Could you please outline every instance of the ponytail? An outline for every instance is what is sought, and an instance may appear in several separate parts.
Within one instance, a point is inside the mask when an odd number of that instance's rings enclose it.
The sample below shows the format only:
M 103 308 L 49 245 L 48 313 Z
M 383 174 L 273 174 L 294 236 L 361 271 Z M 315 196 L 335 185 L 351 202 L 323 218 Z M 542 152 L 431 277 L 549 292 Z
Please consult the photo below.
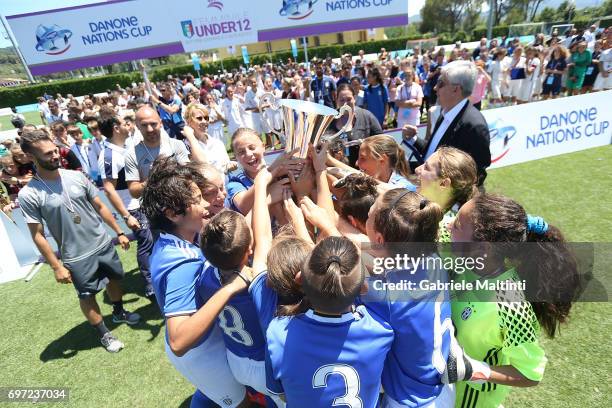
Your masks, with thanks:
M 404 178 L 408 178 L 412 173 L 408 164 L 404 150 L 400 146 L 393 137 L 386 135 L 377 135 L 366 138 L 362 144 L 362 148 L 367 148 L 374 158 L 379 158 L 385 155 L 388 157 L 390 167 L 395 171 L 402 175 Z
M 534 244 L 528 245 L 526 249 L 517 252 L 516 256 L 517 272 L 520 278 L 527 281 L 526 295 L 528 299 L 532 299 L 531 304 L 540 323 L 549 337 L 553 339 L 561 323 L 566 323 L 573 303 L 581 291 L 582 284 L 578 273 L 577 260 L 567 244 L 560 230 L 553 226 L 546 225 L 546 231 L 528 231 L 526 241 Z
M 398 143 L 397 145 L 396 162 L 394 168 L 397 172 L 405 178 L 409 178 L 412 173 L 410 168 L 404 151 Z
M 344 312 L 355 300 L 359 293 L 364 280 L 364 275 L 361 270 L 359 253 L 355 245 L 348 238 L 331 236 L 323 240 L 316 245 L 304 266 L 302 274 L 303 279 L 302 284 L 303 290 L 313 307 L 325 313 L 335 314 Z
M 420 194 L 399 188 L 387 191 L 384 195 L 376 213 L 372 215 L 374 219 L 374 229 L 381 233 L 385 242 L 389 243 L 410 242 L 432 244 L 436 242 L 439 224 L 443 217 L 442 208 L 436 203 L 427 199 Z M 432 252 L 433 245 L 426 245 L 430 249 L 426 252 Z

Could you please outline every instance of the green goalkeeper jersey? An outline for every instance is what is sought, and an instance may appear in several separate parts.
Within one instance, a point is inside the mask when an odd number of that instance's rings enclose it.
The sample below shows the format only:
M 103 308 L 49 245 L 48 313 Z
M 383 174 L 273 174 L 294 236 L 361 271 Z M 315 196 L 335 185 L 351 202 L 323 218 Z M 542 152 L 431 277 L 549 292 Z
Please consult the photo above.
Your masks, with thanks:
M 500 288 L 505 283 L 519 282 L 519 277 L 513 268 L 498 276 L 487 279 L 482 278 L 472 272 L 468 272 L 455 276 L 455 281 L 473 282 L 474 286 L 477 281 L 496 286 L 494 290 L 477 290 L 453 293 L 452 304 L 452 319 L 457 331 L 457 340 L 469 356 L 493 366 L 512 365 L 528 379 L 539 382 L 542 378 L 547 360 L 544 351 L 538 343 L 540 328 L 536 317 L 531 305 L 520 290 Z M 456 407 L 465 408 L 488 407 L 499 407 L 512 387 L 492 383 L 478 384 L 462 382 L 457 384 Z

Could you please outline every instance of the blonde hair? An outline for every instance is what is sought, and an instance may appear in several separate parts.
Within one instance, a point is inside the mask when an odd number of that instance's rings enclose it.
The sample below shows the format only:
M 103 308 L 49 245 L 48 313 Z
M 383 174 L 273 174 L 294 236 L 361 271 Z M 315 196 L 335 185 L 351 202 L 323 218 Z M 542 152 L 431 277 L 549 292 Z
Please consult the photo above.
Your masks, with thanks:
M 437 168 L 437 173 L 440 178 L 449 178 L 451 182 L 453 204 L 456 203 L 463 205 L 474 196 L 477 191 L 477 184 L 478 178 L 476 165 L 472 157 L 463 151 L 452 147 L 444 146 L 435 151 L 438 159 Z
M 360 148 L 365 148 L 374 158 L 379 159 L 384 155 L 388 156 L 390 166 L 401 175 L 406 178 L 410 177 L 411 172 L 406 159 L 404 151 L 398 144 L 393 137 L 386 135 L 377 135 L 366 138 Z
M 209 112 L 205 105 L 202 104 L 198 102 L 193 102 L 195 103 L 190 103 L 187 107 L 185 113 L 185 120 L 188 124 L 192 119 L 196 110 L 201 112 L 208 116 Z

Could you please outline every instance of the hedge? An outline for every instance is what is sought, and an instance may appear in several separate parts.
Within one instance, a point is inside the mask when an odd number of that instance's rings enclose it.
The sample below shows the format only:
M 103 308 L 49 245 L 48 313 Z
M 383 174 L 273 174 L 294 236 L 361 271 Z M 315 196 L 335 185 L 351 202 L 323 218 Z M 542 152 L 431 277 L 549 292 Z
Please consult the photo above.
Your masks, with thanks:
M 8 107 L 36 103 L 36 98 L 46 93 L 54 95 L 57 93 L 79 95 L 102 92 L 108 89 L 115 89 L 117 83 L 123 87 L 128 86 L 133 82 L 142 82 L 142 75 L 138 72 L 111 74 L 98 77 L 93 77 L 78 79 L 61 80 L 18 87 L 0 88 L 0 107 Z M 388 50 L 400 50 L 405 48 L 406 41 L 430 38 L 427 34 L 423 36 L 408 36 L 385 40 L 348 44 L 313 47 L 308 47 L 308 56 L 310 60 L 315 57 L 323 59 L 328 56 L 337 57 L 345 53 L 357 54 L 362 48 L 366 54 L 378 52 L 384 47 Z M 150 73 L 151 80 L 158 81 L 165 79 L 169 75 L 196 74 L 191 64 L 156 67 Z M 260 65 L 270 62 L 286 61 L 289 57 L 293 58 L 292 52 L 288 50 L 267 54 L 252 55 L 249 62 L 253 65 Z M 243 63 L 241 56 L 223 59 L 223 68 L 228 71 L 239 68 Z M 221 62 L 209 63 L 205 61 L 202 65 L 202 73 L 215 74 L 221 69 Z M 298 49 L 298 61 L 304 61 L 303 47 Z

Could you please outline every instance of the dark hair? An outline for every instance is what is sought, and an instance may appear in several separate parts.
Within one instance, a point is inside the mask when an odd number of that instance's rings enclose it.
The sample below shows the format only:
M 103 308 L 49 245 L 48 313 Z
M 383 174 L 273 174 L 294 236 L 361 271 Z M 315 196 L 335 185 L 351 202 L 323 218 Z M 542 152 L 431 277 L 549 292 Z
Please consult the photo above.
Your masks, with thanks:
M 512 199 L 497 195 L 483 194 L 474 198 L 473 227 L 473 241 L 503 243 L 492 246 L 493 253 L 507 258 L 513 263 L 520 278 L 526 281 L 526 294 L 528 298 L 541 301 L 531 301 L 534 312 L 548 336 L 553 338 L 560 324 L 567 321 L 572 304 L 581 290 L 581 285 L 575 256 L 570 250 L 561 232 L 555 226 L 549 226 L 545 233 L 537 234 L 527 230 L 527 215 L 523 207 Z M 516 245 L 525 242 L 537 243 L 534 245 Z
M 295 277 L 303 268 L 304 262 L 308 257 L 312 249 L 312 245 L 301 239 L 296 236 L 289 223 L 281 228 L 273 241 L 272 246 L 267 256 L 266 264 L 268 268 L 267 285 L 273 289 L 278 294 L 279 298 L 276 314 L 278 316 L 292 316 L 306 311 L 309 305 L 308 301 L 304 296 L 301 286 L 295 281 Z
M 204 185 L 203 177 L 191 167 L 180 165 L 173 157 L 159 156 L 154 162 L 141 198 L 141 207 L 149 221 L 151 229 L 169 232 L 173 232 L 175 227 L 174 223 L 166 217 L 165 212 L 169 210 L 178 215 L 185 214 L 188 208 L 195 203 L 192 186 L 194 182 L 201 189 Z
M 399 243 L 403 242 L 432 243 L 436 241 L 438 233 L 439 223 L 444 216 L 441 207 L 436 203 L 427 199 L 419 194 L 405 189 L 397 188 L 386 192 L 383 196 L 380 204 L 374 216 L 374 229 L 382 234 L 385 243 Z M 427 246 L 430 250 L 433 246 Z
M 222 270 L 230 270 L 239 268 L 243 259 L 251 244 L 251 235 L 250 230 L 243 215 L 231 210 L 224 210 L 212 218 L 208 223 L 205 228 L 201 238 L 201 250 L 208 261 L 214 266 Z
M 44 141 L 48 141 L 52 143 L 54 142 L 49 135 L 45 132 L 41 130 L 24 130 L 21 135 L 20 146 L 24 153 L 33 153 L 33 145 L 39 142 Z
M 340 206 L 340 214 L 344 217 L 352 216 L 355 219 L 365 225 L 368 218 L 369 209 L 373 206 L 378 196 L 377 183 L 375 179 L 364 174 L 350 174 L 345 179 L 345 184 L 346 190 L 339 202 Z
M 114 114 L 110 115 L 105 115 L 101 114 L 98 123 L 98 127 L 101 133 L 106 137 L 112 139 L 114 126 L 120 126 L 120 121 L 118 115 Z
M 382 76 L 378 67 L 374 67 L 368 71 L 367 75 L 370 76 L 374 77 L 376 81 L 379 85 L 382 85 Z
M 353 304 L 359 293 L 364 280 L 364 274 L 360 267 L 360 260 L 359 253 L 355 245 L 348 238 L 332 236 L 324 239 L 317 244 L 306 262 L 302 271 L 302 283 L 303 291 L 314 308 L 324 313 L 335 314 L 344 312 L 346 308 Z
M 351 92 L 353 96 L 355 96 L 355 92 L 353 88 L 347 83 L 343 83 L 337 86 L 336 94 L 338 94 L 343 91 L 345 91 L 347 90 Z

